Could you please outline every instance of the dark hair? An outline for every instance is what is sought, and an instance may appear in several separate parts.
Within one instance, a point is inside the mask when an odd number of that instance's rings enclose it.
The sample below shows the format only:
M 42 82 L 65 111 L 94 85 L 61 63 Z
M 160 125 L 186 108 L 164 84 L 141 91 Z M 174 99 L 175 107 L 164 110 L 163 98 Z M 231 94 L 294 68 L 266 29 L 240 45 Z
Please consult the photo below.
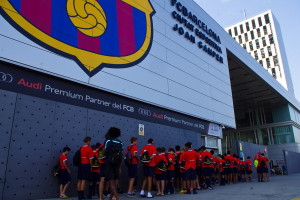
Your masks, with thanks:
M 86 143 L 90 141 L 91 141 L 91 137 L 88 136 L 84 138 L 83 142 Z
M 72 150 L 67 146 L 63 148 L 63 152 L 70 151 Z
M 172 152 L 171 151 L 175 152 L 174 148 L 170 147 L 168 150 L 168 152 Z
M 96 145 L 92 145 L 91 148 L 94 150 L 96 150 L 97 146 Z
M 247 159 L 250 159 L 252 157 L 248 156 Z
M 158 147 L 157 150 L 158 153 L 161 153 L 162 152 L 162 148 Z
M 261 153 L 262 156 L 264 156 L 264 153 Z
M 130 142 L 132 143 L 138 140 L 137 139 L 136 137 L 135 137 L 131 137 Z
M 232 157 L 237 158 L 237 155 L 235 154 L 232 155 L 234 156 Z
M 115 127 L 112 127 L 107 131 L 107 135 L 111 137 L 113 139 L 115 139 L 121 136 L 121 130 L 120 129 Z
M 180 151 L 180 148 L 182 148 L 178 145 L 175 146 L 176 151 Z
M 98 148 L 102 145 L 99 143 L 100 142 L 96 143 L 96 147 Z
M 240 156 L 240 160 L 243 160 L 242 156 L 241 158 Z
M 188 142 L 184 145 L 186 146 L 184 147 L 191 148 L 192 144 L 191 142 Z
M 152 144 L 154 140 L 151 138 L 149 139 L 148 140 L 148 144 Z
M 214 154 L 214 150 L 211 150 L 210 152 L 213 156 Z
M 227 151 L 227 154 L 230 155 L 232 153 L 229 151 Z
M 206 147 L 204 145 L 200 147 L 200 150 L 206 150 Z
M 167 148 L 163 147 L 161 149 L 164 154 L 166 150 L 166 149 Z

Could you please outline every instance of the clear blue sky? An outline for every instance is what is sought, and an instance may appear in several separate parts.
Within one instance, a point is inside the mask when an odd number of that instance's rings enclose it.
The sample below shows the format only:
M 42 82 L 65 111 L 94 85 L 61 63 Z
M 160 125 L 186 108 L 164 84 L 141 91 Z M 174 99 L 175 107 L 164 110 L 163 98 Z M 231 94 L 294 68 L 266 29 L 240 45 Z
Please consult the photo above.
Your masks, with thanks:
M 281 27 L 282 32 L 292 78 L 293 83 L 295 91 L 296 98 L 300 101 L 300 32 L 300 0 L 194 0 L 211 16 L 224 28 L 234 24 L 244 19 L 244 8 L 246 11 L 247 17 L 250 17 L 270 9 L 273 13 L 279 22 Z

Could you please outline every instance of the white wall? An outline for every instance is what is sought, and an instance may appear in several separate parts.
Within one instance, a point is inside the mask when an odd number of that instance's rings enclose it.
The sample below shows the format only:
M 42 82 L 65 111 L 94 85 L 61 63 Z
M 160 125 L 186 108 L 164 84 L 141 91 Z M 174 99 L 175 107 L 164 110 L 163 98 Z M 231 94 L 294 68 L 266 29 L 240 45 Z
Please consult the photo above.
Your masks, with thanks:
M 170 0 L 150 0 L 156 12 L 153 18 L 154 30 L 153 44 L 150 52 L 144 61 L 134 67 L 123 69 L 113 69 L 105 68 L 97 74 L 90 78 L 81 69 L 74 61 L 53 53 L 32 42 L 13 28 L 0 16 L 0 56 L 2 60 L 18 62 L 23 66 L 59 76 L 119 94 L 173 110 L 230 127 L 235 127 L 235 122 L 231 88 L 227 60 L 224 35 L 228 34 L 222 29 L 218 29 L 219 25 L 210 17 L 195 3 L 189 0 L 181 0 L 180 2 L 184 5 L 211 28 L 221 37 L 223 54 L 224 64 L 222 64 L 198 48 L 196 44 L 191 43 L 171 29 L 177 22 L 172 18 L 171 13 L 176 8 L 171 6 Z

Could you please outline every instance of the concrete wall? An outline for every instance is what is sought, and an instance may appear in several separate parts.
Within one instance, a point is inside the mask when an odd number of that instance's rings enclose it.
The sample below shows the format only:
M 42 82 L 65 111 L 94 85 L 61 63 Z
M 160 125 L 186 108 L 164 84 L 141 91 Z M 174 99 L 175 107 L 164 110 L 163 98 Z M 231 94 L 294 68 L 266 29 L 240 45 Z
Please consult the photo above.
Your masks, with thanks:
M 269 160 L 273 160 L 274 165 L 279 164 L 279 165 L 283 165 L 284 163 L 284 159 L 283 150 L 292 151 L 292 152 L 296 152 L 300 153 L 300 143 L 290 143 L 288 144 L 270 145 L 268 147 L 268 152 L 270 156 Z
M 289 175 L 296 174 L 300 173 L 300 153 L 298 153 L 290 151 L 283 150 L 284 158 L 285 156 L 286 168 Z

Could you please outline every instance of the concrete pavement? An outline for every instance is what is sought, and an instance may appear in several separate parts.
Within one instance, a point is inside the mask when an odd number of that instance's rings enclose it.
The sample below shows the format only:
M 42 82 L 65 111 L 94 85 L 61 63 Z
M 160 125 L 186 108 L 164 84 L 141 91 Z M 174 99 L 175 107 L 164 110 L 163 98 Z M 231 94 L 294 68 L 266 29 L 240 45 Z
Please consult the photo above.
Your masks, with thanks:
M 156 197 L 153 199 L 168 200 L 197 200 L 201 199 L 224 200 L 267 200 L 300 200 L 300 173 L 295 175 L 283 176 L 275 176 L 270 178 L 270 182 L 266 183 L 260 183 L 256 182 L 248 183 L 241 183 L 232 185 L 220 186 L 216 186 L 214 190 L 204 190 L 198 191 L 198 194 L 196 195 L 191 194 L 191 195 L 182 194 L 168 195 L 164 197 Z M 129 198 L 125 195 L 120 195 L 120 199 L 123 200 L 132 199 L 141 200 L 141 199 L 145 200 L 145 198 L 139 198 L 141 197 L 133 198 Z M 77 198 L 68 198 L 72 200 L 77 200 Z M 58 199 L 51 199 L 54 200 L 60 200 Z

